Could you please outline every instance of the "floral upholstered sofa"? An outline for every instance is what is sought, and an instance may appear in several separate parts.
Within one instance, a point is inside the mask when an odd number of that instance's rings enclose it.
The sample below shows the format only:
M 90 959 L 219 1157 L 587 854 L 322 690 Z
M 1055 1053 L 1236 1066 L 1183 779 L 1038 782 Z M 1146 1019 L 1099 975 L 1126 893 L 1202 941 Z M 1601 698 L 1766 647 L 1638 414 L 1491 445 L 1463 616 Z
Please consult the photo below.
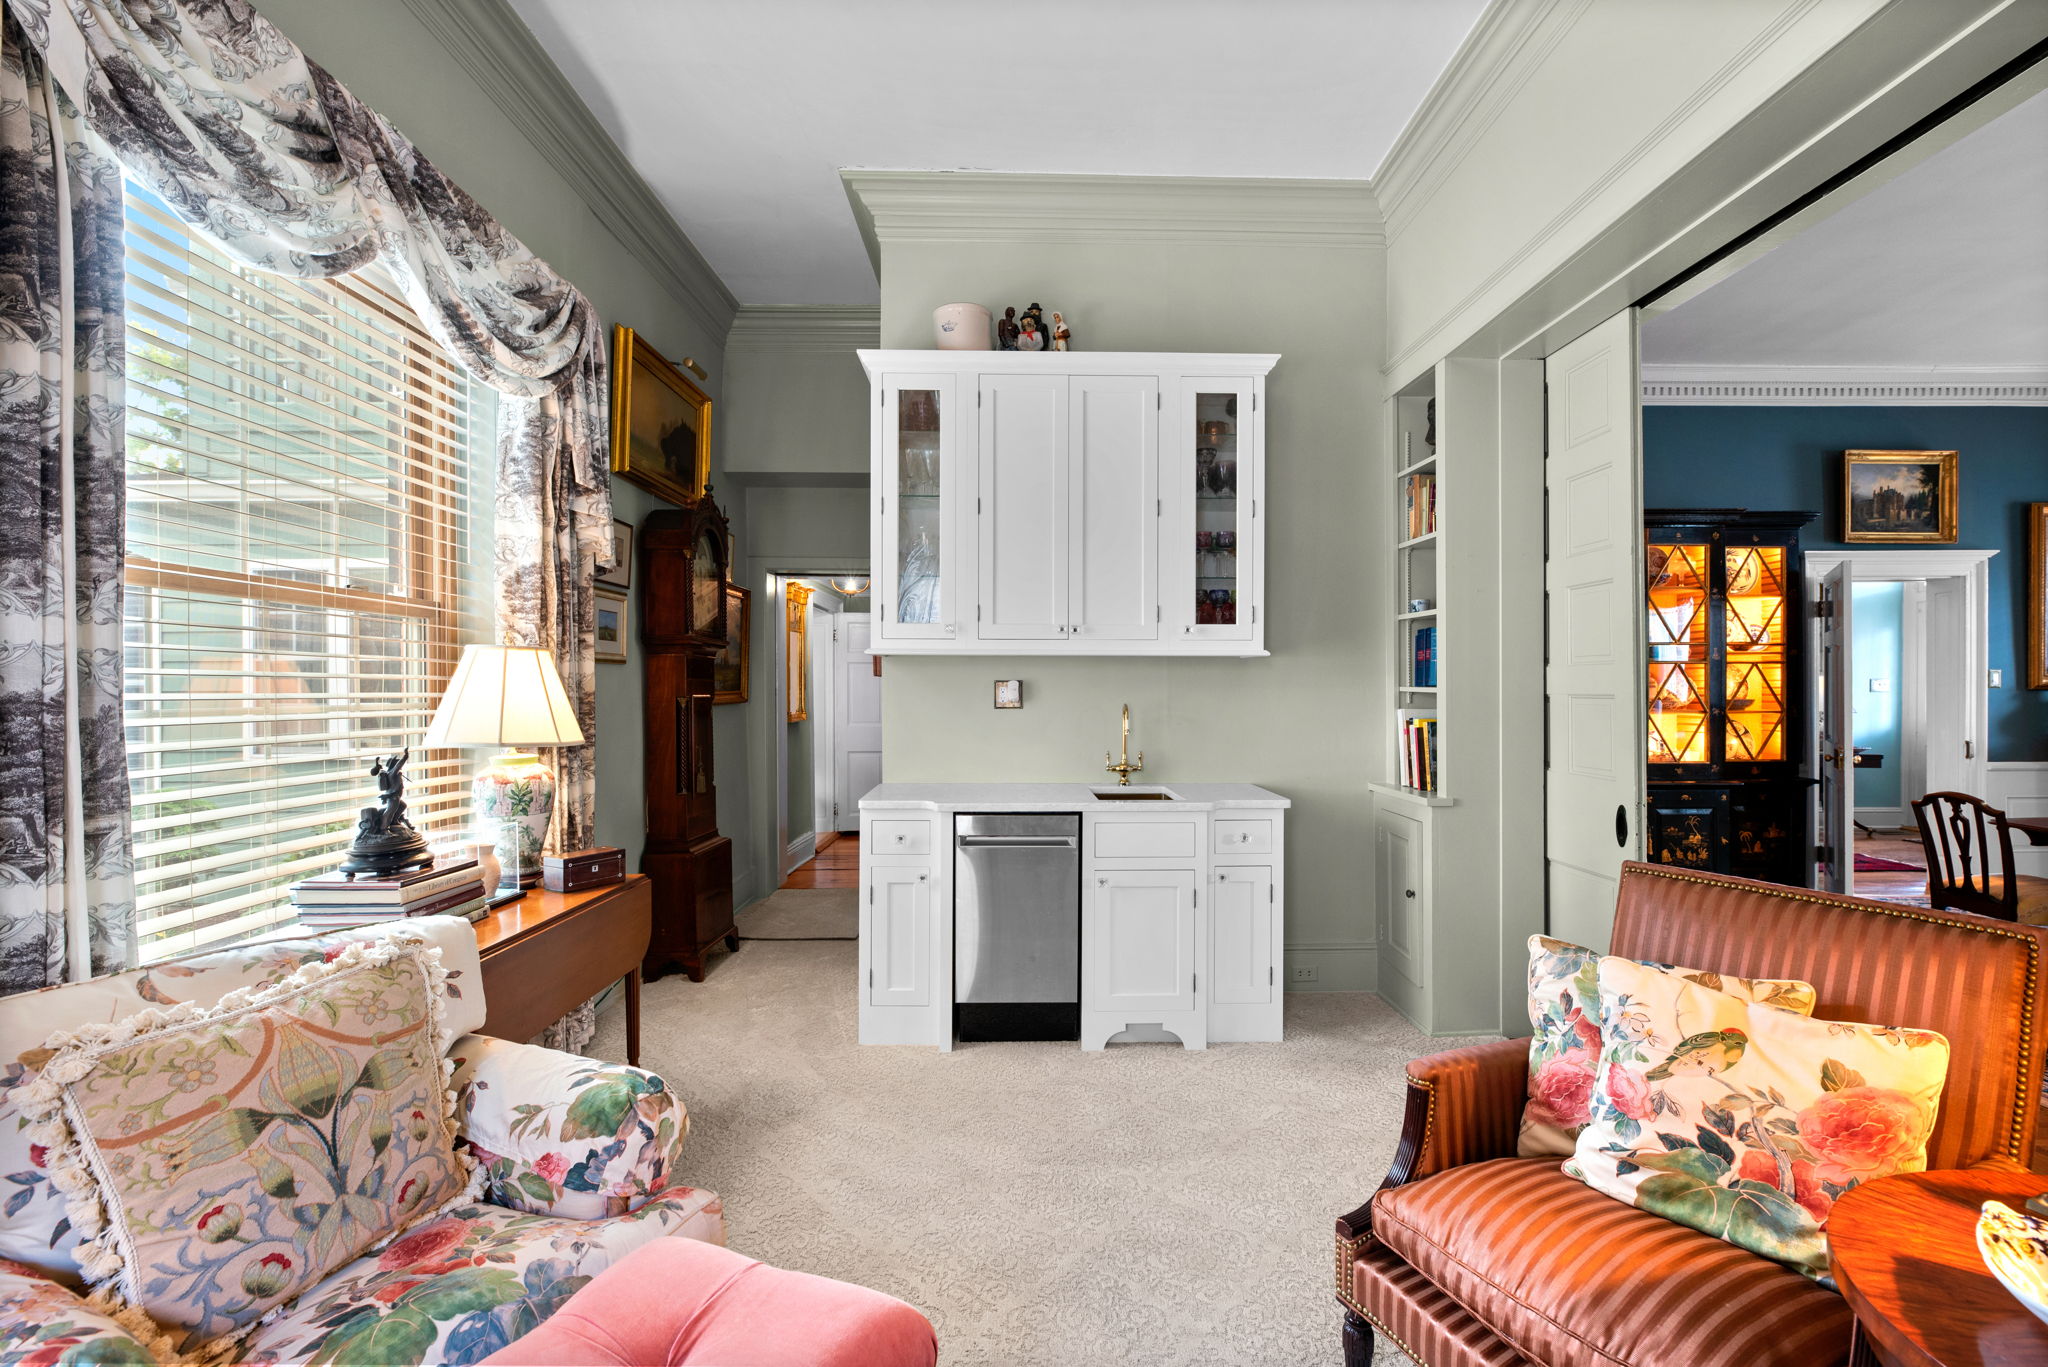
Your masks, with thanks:
M 433 917 L 403 923 L 441 949 L 445 981 L 442 1045 L 453 1061 L 460 1137 L 482 1169 L 481 1199 L 456 1206 L 331 1274 L 245 1338 L 236 1360 L 249 1363 L 413 1364 L 478 1362 L 529 1332 L 602 1271 L 652 1240 L 675 1236 L 724 1243 L 724 1218 L 717 1195 L 673 1180 L 689 1121 L 681 1100 L 653 1073 L 471 1033 L 485 1020 L 473 927 L 461 919 Z M 0 1363 L 147 1363 L 156 1360 L 119 1322 L 85 1301 L 65 1196 L 42 1148 L 31 1142 L 14 1093 L 34 1077 L 50 1034 L 181 1002 L 210 1004 L 236 989 L 275 983 L 382 930 L 366 929 L 243 945 L 91 981 L 0 999 Z M 220 1201 L 192 1212 L 189 1260 L 203 1264 L 212 1248 L 231 1252 L 246 1215 L 238 1202 Z M 240 1271 L 243 1281 L 289 1270 L 289 1252 L 277 1252 Z M 195 1061 L 183 1086 L 201 1096 L 220 1083 L 209 1063 Z M 426 1116 L 393 1116 L 393 1125 L 426 1125 Z

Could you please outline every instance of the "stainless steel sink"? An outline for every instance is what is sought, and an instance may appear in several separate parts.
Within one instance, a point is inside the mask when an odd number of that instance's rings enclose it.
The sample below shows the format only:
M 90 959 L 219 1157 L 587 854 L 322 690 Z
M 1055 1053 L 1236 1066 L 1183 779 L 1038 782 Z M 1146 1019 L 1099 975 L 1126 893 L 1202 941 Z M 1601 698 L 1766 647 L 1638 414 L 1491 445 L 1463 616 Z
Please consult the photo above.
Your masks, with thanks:
M 1109 801 L 1171 801 L 1178 800 L 1174 794 L 1161 790 L 1121 789 L 1093 790 L 1093 795 L 1096 800 Z

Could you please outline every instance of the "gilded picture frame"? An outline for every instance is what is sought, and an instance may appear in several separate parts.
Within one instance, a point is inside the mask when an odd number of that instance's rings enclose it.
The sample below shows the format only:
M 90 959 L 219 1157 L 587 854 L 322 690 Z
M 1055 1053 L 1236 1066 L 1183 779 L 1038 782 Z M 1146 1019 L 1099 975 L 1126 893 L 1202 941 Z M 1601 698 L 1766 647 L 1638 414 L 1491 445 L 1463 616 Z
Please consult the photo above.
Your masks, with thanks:
M 793 723 L 808 721 L 808 603 L 813 591 L 808 585 L 791 581 L 786 587 L 786 659 L 787 721 Z
M 750 687 L 751 621 L 751 590 L 730 583 L 727 587 L 727 639 L 725 647 L 713 661 L 714 705 L 743 704 L 748 702 Z
M 2027 668 L 2029 689 L 2048 689 L 2048 502 L 2034 502 L 2028 506 L 2029 548 L 2026 570 L 2028 610 Z
M 1844 452 L 1842 498 L 1843 542 L 1871 544 L 1954 544 L 1958 537 L 1958 451 L 1848 450 Z
M 628 327 L 614 327 L 611 471 L 676 505 L 688 505 L 703 496 L 709 477 L 711 445 L 711 398 Z

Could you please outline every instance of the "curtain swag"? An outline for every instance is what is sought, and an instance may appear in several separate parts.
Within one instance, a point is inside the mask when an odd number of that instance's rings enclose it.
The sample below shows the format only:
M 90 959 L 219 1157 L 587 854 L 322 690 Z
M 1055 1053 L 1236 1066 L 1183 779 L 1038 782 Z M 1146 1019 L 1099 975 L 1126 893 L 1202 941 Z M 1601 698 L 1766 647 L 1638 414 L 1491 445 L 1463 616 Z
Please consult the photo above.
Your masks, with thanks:
M 499 392 L 496 564 L 498 634 L 505 642 L 553 648 L 586 737 L 595 738 L 593 566 L 607 564 L 611 553 L 607 360 L 605 332 L 590 302 L 432 164 L 391 123 L 364 105 L 244 0 L 0 0 L 46 57 L 52 74 L 134 177 L 237 258 L 267 271 L 321 278 L 382 264 L 429 330 L 483 383 Z M 594 743 L 560 752 L 557 840 L 567 849 L 594 842 Z

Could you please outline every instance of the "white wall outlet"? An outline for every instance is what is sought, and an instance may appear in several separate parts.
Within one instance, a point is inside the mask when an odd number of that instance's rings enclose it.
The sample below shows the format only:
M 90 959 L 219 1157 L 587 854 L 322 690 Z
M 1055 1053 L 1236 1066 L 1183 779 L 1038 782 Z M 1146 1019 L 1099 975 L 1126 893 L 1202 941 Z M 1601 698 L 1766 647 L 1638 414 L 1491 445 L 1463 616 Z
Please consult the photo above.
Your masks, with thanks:
M 1868 687 L 1871 692 L 1888 692 L 1890 682 L 1888 678 L 1874 677 L 1869 680 Z
M 1989 669 L 1988 674 L 1988 680 L 1987 687 L 1992 688 L 2003 688 L 2003 669 Z
M 1298 983 L 1318 981 L 1318 973 L 1315 965 L 1299 964 L 1290 967 L 1290 981 Z

